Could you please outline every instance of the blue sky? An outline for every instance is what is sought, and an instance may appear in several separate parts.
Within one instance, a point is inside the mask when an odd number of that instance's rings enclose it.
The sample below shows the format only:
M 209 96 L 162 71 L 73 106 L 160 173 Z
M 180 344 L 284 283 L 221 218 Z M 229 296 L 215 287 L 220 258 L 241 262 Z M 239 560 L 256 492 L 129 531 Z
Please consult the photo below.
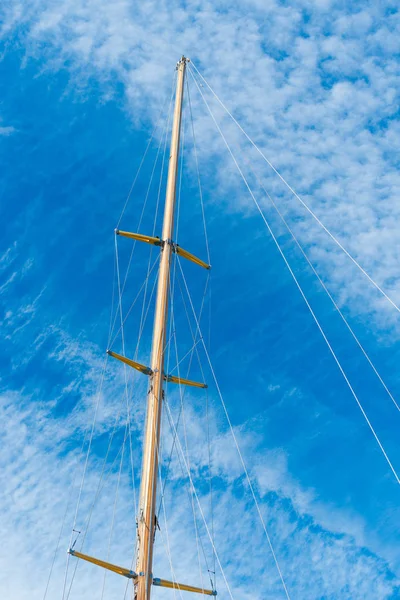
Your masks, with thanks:
M 398 115 L 398 14 L 395 4 L 312 2 L 178 3 L 14 0 L 1 8 L 0 125 L 2 236 L 0 257 L 1 317 L 3 337 L 1 393 L 2 551 L 1 598 L 42 598 L 74 474 L 78 470 L 47 597 L 61 598 L 68 544 L 83 461 L 79 453 L 86 426 L 92 422 L 108 338 L 114 267 L 114 228 L 165 98 L 169 98 L 175 63 L 182 53 L 189 55 L 237 118 L 287 180 L 398 305 L 400 299 L 398 218 Z M 291 599 L 392 599 L 400 597 L 398 505 L 399 487 L 388 467 L 206 111 L 192 81 L 191 91 L 211 255 L 211 357 L 228 410 L 260 501 L 261 508 Z M 399 314 L 380 296 L 259 159 L 214 102 L 213 109 L 251 182 L 249 161 L 277 203 L 396 399 L 399 395 Z M 213 466 L 215 477 L 215 543 L 234 598 L 285 598 L 282 587 L 248 490 L 209 369 L 204 368 L 210 391 Z M 268 202 L 255 185 L 261 205 L 396 469 L 400 470 L 398 435 L 399 415 Z M 113 538 L 108 542 L 118 470 L 114 465 L 94 511 L 84 550 L 129 566 L 135 529 L 128 455 L 124 455 Z M 185 581 L 200 582 L 192 519 L 179 462 L 175 456 L 165 499 L 170 524 L 162 525 L 155 563 L 158 576 L 171 576 L 165 545 L 167 534 L 176 573 Z M 110 431 L 123 400 L 123 369 L 108 362 L 77 525 L 82 528 L 94 495 Z M 182 183 L 179 243 L 195 253 L 206 256 L 193 151 L 187 119 L 185 165 Z M 190 391 L 185 400 L 187 435 L 193 476 L 208 520 L 204 394 Z M 135 230 L 162 134 L 157 129 L 120 227 Z M 131 402 L 135 469 L 139 469 L 146 381 L 137 377 Z M 137 247 L 124 299 L 126 310 L 143 280 L 150 249 Z M 70 598 L 82 598 L 103 585 L 94 566 L 80 565 Z M 197 308 L 207 276 L 189 264 L 183 266 Z M 190 345 L 178 291 L 175 305 L 180 356 Z M 134 308 L 125 328 L 128 355 L 134 355 L 140 313 Z M 150 232 L 157 194 L 158 166 L 141 231 Z M 109 575 L 104 598 L 123 598 L 125 583 Z M 129 261 L 130 240 L 119 240 L 122 273 Z M 150 316 L 139 354 L 143 363 L 149 355 Z M 114 461 L 124 431 L 120 421 L 108 464 Z M 220 598 L 230 598 L 219 572 L 217 578 Z M 207 556 L 212 555 L 206 532 L 199 524 Z M 171 410 L 176 417 L 179 398 L 171 392 Z M 172 438 L 166 420 L 164 428 L 166 450 Z M 156 590 L 154 597 L 170 597 L 173 593 Z M 191 376 L 201 377 L 195 365 Z

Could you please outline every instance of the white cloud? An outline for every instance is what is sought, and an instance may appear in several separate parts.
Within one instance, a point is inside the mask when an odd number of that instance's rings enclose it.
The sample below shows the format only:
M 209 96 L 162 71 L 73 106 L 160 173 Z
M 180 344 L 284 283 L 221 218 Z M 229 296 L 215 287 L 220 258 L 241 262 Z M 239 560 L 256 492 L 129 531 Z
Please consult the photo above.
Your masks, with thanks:
M 13 245 L 6 249 L 3 253 L 0 258 L 0 267 L 1 271 L 2 271 L 8 267 L 13 261 L 15 259 L 17 244 L 18 243 L 14 242 Z
M 7 393 L 1 397 L 1 408 L 7 427 L 1 432 L 2 534 L 7 543 L 2 545 L 2 570 L 0 585 L 1 594 L 11 600 L 42 597 L 75 470 L 79 466 L 49 590 L 49 597 L 60 595 L 64 576 L 65 550 L 68 545 L 84 458 L 77 449 L 71 450 L 70 439 L 81 440 L 74 418 L 53 418 L 51 404 L 41 399 L 32 402 L 17 394 Z M 256 450 L 252 425 L 237 431 L 242 448 L 252 452 L 252 476 L 260 491 L 261 507 L 290 591 L 293 598 L 320 598 L 322 593 L 327 597 L 340 598 L 347 594 L 353 599 L 391 598 L 396 589 L 396 580 L 391 578 L 387 563 L 357 541 L 357 532 L 366 526 L 358 516 L 359 524 L 344 511 L 337 511 L 337 518 L 332 519 L 332 508 L 316 500 L 312 491 L 305 490 L 291 478 L 284 453 L 279 450 L 265 452 Z M 216 429 L 216 419 L 212 417 L 213 431 L 214 507 L 214 521 L 216 546 L 235 597 L 263 599 L 268 591 L 274 599 L 283 597 L 280 583 L 246 485 L 242 487 L 243 477 L 228 433 Z M 165 498 L 168 518 L 168 532 L 161 517 L 161 532 L 157 536 L 155 571 L 158 576 L 171 577 L 164 544 L 168 534 L 175 576 L 186 582 L 201 583 L 197 563 L 194 527 L 186 485 L 178 461 L 174 460 Z M 133 498 L 128 475 L 130 458 L 125 455 L 115 521 L 115 529 L 108 556 L 109 532 L 118 472 L 118 461 L 107 478 L 95 508 L 84 549 L 88 552 L 129 567 L 135 532 Z M 187 433 L 194 478 L 203 508 L 209 522 L 209 499 L 205 482 L 207 457 L 204 441 L 205 423 L 198 413 L 193 413 L 188 400 L 186 407 Z M 99 455 L 92 453 L 85 481 L 76 527 L 82 530 L 98 485 L 104 446 Z M 103 573 L 91 565 L 80 563 L 72 598 L 84 598 L 88 592 L 102 585 Z M 111 574 L 107 578 L 107 589 L 123 595 L 125 581 Z M 213 555 L 197 510 L 198 525 L 210 569 Z M 135 434 L 133 442 L 135 467 L 140 465 L 139 440 Z M 90 425 L 94 407 L 83 402 L 86 424 Z M 222 598 L 228 597 L 221 576 L 217 572 L 218 588 Z M 94 447 L 105 431 L 101 422 L 95 432 Z M 155 598 L 169 598 L 169 593 L 157 590 Z M 334 532 L 324 525 L 336 520 L 337 528 Z M 207 573 L 203 568 L 204 585 L 208 584 Z M 26 585 L 27 578 L 33 582 L 31 586 Z M 165 456 L 169 447 L 167 438 Z
M 85 1 L 55 3 L 31 1 L 13 5 L 4 18 L 6 32 L 13 31 L 17 15 L 26 22 L 27 34 L 24 38 L 28 54 L 47 57 L 50 68 L 57 68 L 69 60 L 72 77 L 82 83 L 95 74 L 104 84 L 104 93 L 108 98 L 115 77 L 123 81 L 133 120 L 152 119 L 170 84 L 171 66 L 183 51 L 197 61 L 216 89 L 267 154 L 323 220 L 376 279 L 399 302 L 400 296 L 397 268 L 399 258 L 395 224 L 398 220 L 397 191 L 400 185 L 393 147 L 396 143 L 396 92 L 399 82 L 390 43 L 398 26 L 398 14 L 385 14 L 385 6 L 368 7 L 347 15 L 337 4 L 316 3 L 311 7 L 300 2 L 287 8 L 277 3 L 250 2 L 220 10 L 208 2 L 160 5 L 151 2 L 132 4 L 125 1 L 109 4 L 93 0 Z M 326 274 L 340 301 L 352 304 L 356 312 L 365 310 L 365 297 L 370 297 L 376 313 L 381 313 L 385 306 L 347 260 L 343 261 L 327 238 L 302 211 L 275 180 L 267 178 L 268 189 L 285 201 L 290 214 L 297 219 L 295 226 L 304 243 L 316 242 L 330 251 L 319 257 L 312 252 L 318 268 Z M 207 152 L 221 150 L 212 127 L 201 118 L 198 124 L 200 142 Z M 244 148 L 244 140 L 226 123 L 229 139 Z M 386 327 L 397 318 L 389 306 L 379 325 Z M 247 198 L 236 204 L 240 209 L 251 201 Z M 231 175 L 224 183 L 232 181 L 237 188 L 237 180 Z M 307 11 L 307 22 L 302 21 Z
M 0 136 L 9 136 L 15 132 L 16 131 L 14 127 L 12 126 L 0 126 Z
M 19 35 L 28 56 L 44 58 L 51 70 L 70 65 L 72 80 L 82 86 L 92 75 L 99 78 L 108 97 L 116 78 L 123 82 L 133 120 L 152 120 L 171 83 L 172 65 L 184 51 L 197 62 L 218 92 L 269 157 L 364 266 L 399 300 L 398 192 L 400 181 L 393 150 L 398 142 L 398 125 L 394 118 L 399 77 L 393 53 L 397 39 L 398 15 L 383 15 L 384 7 L 375 6 L 350 16 L 332 2 L 315 2 L 307 23 L 302 22 L 308 3 L 285 6 L 253 0 L 221 10 L 208 2 L 137 3 L 72 0 L 60 2 L 16 1 L 4 8 L 3 35 Z M 7 427 L 3 434 L 2 472 L 4 501 L 2 561 L 6 564 L 0 585 L 3 596 L 11 600 L 41 597 L 65 503 L 66 485 L 77 457 L 67 444 L 80 436 L 93 409 L 95 375 L 101 366 L 97 349 L 81 341 L 75 342 L 57 328 L 50 328 L 38 338 L 39 345 L 52 335 L 58 342 L 48 361 L 61 362 L 84 378 L 73 380 L 67 390 L 80 394 L 81 402 L 62 419 L 55 419 L 51 411 L 60 398 L 43 398 L 29 406 L 18 394 L 2 398 Z M 319 598 L 323 589 L 328 598 L 391 598 L 396 592 L 396 581 L 389 576 L 386 561 L 361 546 L 369 541 L 362 518 L 337 512 L 316 499 L 314 490 L 305 489 L 289 475 L 285 453 L 277 449 L 251 454 L 268 521 L 295 598 Z M 277 599 L 281 593 L 274 565 L 268 556 L 246 496 L 238 491 L 240 477 L 236 455 L 226 449 L 226 430 L 215 430 L 214 463 L 222 483 L 217 506 L 217 538 L 223 561 L 241 598 L 265 598 L 265 579 Z M 328 278 L 343 304 L 357 299 L 356 310 L 364 311 L 367 286 L 354 274 L 344 256 L 334 254 L 322 233 L 306 218 L 272 177 L 266 177 L 267 185 L 291 215 L 297 217 L 296 229 L 303 241 L 311 246 L 312 258 Z M 173 467 L 174 504 L 169 500 L 173 552 L 184 556 L 181 575 L 186 579 L 196 561 L 194 549 L 182 534 L 182 522 L 189 528 L 190 512 L 184 510 L 184 493 L 177 463 Z M 126 523 L 126 514 L 132 514 L 132 500 L 125 477 L 122 485 L 118 543 L 112 544 L 113 560 L 125 563 L 132 550 L 133 520 Z M 102 525 L 110 520 L 110 502 L 102 498 L 87 547 L 105 554 L 108 548 Z M 197 126 L 199 141 L 207 153 L 216 154 L 223 147 L 200 111 Z M 204 465 L 204 445 L 199 437 L 200 423 L 191 419 L 192 466 L 199 475 Z M 104 433 L 112 424 L 119 398 L 111 394 L 100 405 L 99 432 Z M 94 567 L 79 565 L 78 597 L 87 597 L 99 575 Z M 82 511 L 86 512 L 97 484 L 98 460 L 90 463 Z M 62 584 L 64 554 L 56 560 L 54 594 Z M 246 148 L 237 131 L 224 121 L 230 141 Z M 240 437 L 243 448 L 253 447 L 254 439 L 245 430 Z M 167 560 L 160 550 L 160 574 L 168 576 Z M 234 174 L 228 170 L 224 184 L 238 186 Z M 107 389 L 122 387 L 119 378 L 107 380 Z M 254 589 L 244 578 L 256 575 L 260 586 Z M 375 301 L 375 311 L 385 311 L 385 303 Z M 243 211 L 243 199 L 229 209 Z M 27 315 L 35 303 L 28 302 L 22 312 Z M 386 311 L 383 326 L 393 324 Z M 60 547 L 65 548 L 69 532 L 65 533 Z M 6 282 L 10 283 L 18 276 L 16 270 Z M 26 575 L 34 587 L 28 590 Z M 116 480 L 113 472 L 109 492 Z

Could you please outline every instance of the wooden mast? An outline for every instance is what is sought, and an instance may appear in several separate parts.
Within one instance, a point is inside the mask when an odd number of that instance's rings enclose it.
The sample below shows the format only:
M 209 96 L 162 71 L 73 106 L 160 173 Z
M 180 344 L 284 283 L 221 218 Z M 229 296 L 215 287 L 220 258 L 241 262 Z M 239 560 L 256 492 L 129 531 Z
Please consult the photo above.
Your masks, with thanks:
M 115 234 L 160 247 L 161 251 L 156 303 L 152 342 L 151 363 L 150 367 L 109 350 L 107 354 L 150 377 L 147 399 L 147 410 L 143 454 L 138 521 L 136 572 L 131 570 L 83 553 L 74 549 L 75 542 L 68 551 L 69 554 L 90 563 L 133 580 L 135 587 L 135 600 L 150 600 L 152 585 L 216 597 L 217 593 L 214 589 L 207 589 L 154 577 L 152 572 L 153 550 L 156 526 L 156 499 L 158 468 L 158 458 L 164 381 L 206 389 L 206 384 L 166 374 L 164 370 L 164 358 L 168 312 L 168 300 L 170 280 L 170 267 L 172 252 L 208 270 L 210 265 L 172 241 L 174 222 L 175 203 L 183 97 L 186 67 L 189 60 L 183 56 L 177 65 L 177 79 L 173 126 L 172 131 L 162 238 L 124 231 L 115 230 Z
M 187 59 L 183 56 L 177 65 L 177 79 L 175 103 L 164 214 L 160 264 L 152 342 L 151 363 L 151 373 L 149 385 L 143 455 L 138 522 L 138 539 L 136 600 L 149 600 L 153 581 L 152 567 L 155 526 L 156 493 L 158 472 L 158 456 L 163 395 L 164 367 L 164 355 L 166 336 L 171 257 L 173 250 L 172 242 L 179 150 L 184 83 Z

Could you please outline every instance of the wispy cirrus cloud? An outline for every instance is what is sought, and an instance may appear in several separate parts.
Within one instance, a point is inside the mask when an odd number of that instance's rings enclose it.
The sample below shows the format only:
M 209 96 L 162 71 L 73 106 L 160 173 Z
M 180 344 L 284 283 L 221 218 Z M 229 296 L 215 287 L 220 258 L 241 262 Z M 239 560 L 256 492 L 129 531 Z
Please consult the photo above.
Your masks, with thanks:
M 112 93 L 115 80 L 123 83 L 128 107 L 134 121 L 154 119 L 162 97 L 168 93 L 172 65 L 182 52 L 189 53 L 261 148 L 328 226 L 398 303 L 400 297 L 397 266 L 399 260 L 396 227 L 398 219 L 396 198 L 400 184 L 395 149 L 398 137 L 397 103 L 398 75 L 394 50 L 399 23 L 398 13 L 390 2 L 377 6 L 364 3 L 346 10 L 336 2 L 314 3 L 312 7 L 301 2 L 286 7 L 279 2 L 232 4 L 227 11 L 205 2 L 199 3 L 156 5 L 151 2 L 134 5 L 124 1 L 107 6 L 97 0 L 38 4 L 34 1 L 18 3 L 4 10 L 3 35 L 20 34 L 29 57 L 46 57 L 48 69 L 60 69 L 67 62 L 73 83 L 82 91 L 93 75 L 100 81 L 106 98 Z M 354 305 L 357 311 L 365 312 L 364 296 L 370 297 L 369 309 L 384 329 L 397 318 L 360 275 L 281 185 L 254 156 L 254 161 L 268 188 L 294 220 L 296 232 L 310 250 L 313 261 L 326 276 L 341 303 Z M 197 125 L 199 140 L 208 153 L 224 149 L 211 125 L 201 117 Z M 246 145 L 242 137 L 225 121 L 228 139 L 243 152 Z M 243 207 L 252 203 L 243 190 L 242 198 L 236 200 L 235 206 Z M 238 180 L 235 176 L 231 181 L 237 190 Z
M 1 126 L 0 124 L 0 136 L 7 136 L 12 135 L 16 131 L 14 127 L 12 126 Z
M 1 409 L 7 426 L 3 433 L 2 474 L 4 536 L 9 540 L 2 559 L 7 565 L 9 556 L 20 556 L 5 573 L 0 584 L 10 598 L 24 599 L 29 594 L 42 597 L 58 536 L 69 498 L 69 506 L 49 590 L 49 594 L 58 594 L 63 587 L 65 550 L 69 542 L 85 457 L 79 451 L 84 435 L 90 429 L 98 399 L 99 404 L 92 448 L 76 525 L 77 529 L 84 529 L 99 482 L 109 434 L 117 423 L 117 432 L 107 466 L 107 476 L 94 510 L 84 548 L 88 552 L 126 565 L 132 556 L 135 531 L 134 497 L 129 476 L 129 452 L 126 448 L 114 527 L 119 533 L 112 538 L 110 549 L 105 529 L 113 520 L 113 498 L 118 481 L 118 449 L 124 425 L 123 371 L 107 369 L 100 398 L 97 394 L 104 353 L 92 343 L 74 339 L 59 327 L 53 326 L 47 329 L 36 347 L 45 361 L 48 379 L 61 365 L 63 369 L 62 385 L 35 391 L 33 397 L 11 392 L 3 392 Z M 279 448 L 267 449 L 265 436 L 266 423 L 259 419 L 236 428 L 236 435 L 248 463 L 263 514 L 292 597 L 319 598 L 320 590 L 334 598 L 349 593 L 352 598 L 393 598 L 398 590 L 398 582 L 391 568 L 394 550 L 383 546 L 361 516 L 348 509 L 343 509 L 319 499 L 316 491 L 305 487 L 292 476 L 285 451 Z M 220 415 L 211 412 L 212 466 L 214 475 L 215 543 L 230 585 L 244 597 L 263 599 L 266 587 L 278 598 L 283 597 L 281 585 L 252 502 L 232 440 Z M 204 574 L 198 574 L 194 526 L 187 491 L 187 478 L 181 467 L 182 462 L 174 455 L 165 499 L 168 522 L 167 530 L 161 513 L 155 567 L 160 575 L 199 583 Z M 186 430 L 192 473 L 210 527 L 209 497 L 204 479 L 207 473 L 208 457 L 205 435 L 207 428 L 201 399 L 187 397 L 186 402 Z M 140 468 L 140 430 L 143 424 L 143 403 L 137 400 L 145 397 L 145 383 L 139 380 L 131 410 L 135 470 Z M 99 573 L 93 566 L 81 564 L 72 597 L 82 598 L 99 583 Z M 212 565 L 212 552 L 197 508 L 196 515 L 208 562 Z M 163 438 L 164 465 L 168 458 L 172 435 L 165 421 Z M 107 577 L 106 589 L 124 590 L 124 581 Z M 36 573 L 33 591 L 25 585 L 22 571 Z M 259 583 L 250 582 L 246 574 L 252 569 L 258 573 Z M 174 570 L 172 576 L 167 550 L 167 534 Z M 218 573 L 220 595 L 225 597 L 224 585 Z M 170 396 L 175 419 L 177 397 Z M 23 356 L 23 361 L 36 358 L 34 351 Z M 156 597 L 168 598 L 167 592 L 156 591 Z M 184 439 L 181 421 L 179 432 L 182 445 Z M 271 386 L 270 394 L 279 391 L 279 386 Z M 73 560 L 69 570 L 69 578 L 74 568 Z
M 122 85 L 130 121 L 145 128 L 155 120 L 162 100 L 170 91 L 173 64 L 184 51 L 192 58 L 263 150 L 323 220 L 379 282 L 398 299 L 398 191 L 400 182 L 394 148 L 398 147 L 398 72 L 395 54 L 399 16 L 391 4 L 375 6 L 365 3 L 346 9 L 336 2 L 296 3 L 291 6 L 254 1 L 219 8 L 208 2 L 136 3 L 75 0 L 55 3 L 25 0 L 2 6 L 2 35 L 24 51 L 23 67 L 34 60 L 43 79 L 59 71 L 69 75 L 69 91 L 84 100 L 91 97 L 95 80 L 99 103 L 113 98 Z M 32 395 L 5 391 L 2 410 L 8 425 L 3 444 L 4 535 L 10 543 L 3 551 L 3 564 L 10 565 L 9 556 L 25 557 L 20 563 L 12 562 L 12 579 L 5 568 L 1 585 L 7 598 L 27 598 L 26 571 L 37 574 L 33 595 L 41 597 L 66 501 L 66 489 L 77 461 L 82 436 L 93 415 L 99 373 L 102 369 L 104 350 L 86 341 L 81 322 L 69 331 L 74 310 L 58 319 L 43 303 L 54 272 L 42 274 L 40 290 L 27 285 L 26 278 L 36 265 L 11 248 L 3 255 L 7 298 L 3 325 L 11 342 L 13 371 L 20 378 L 11 390 L 29 388 Z M 309 392 L 280 398 L 279 409 L 299 422 L 276 421 L 284 432 L 289 425 L 301 439 L 304 420 L 298 405 L 303 404 L 313 423 L 307 434 L 329 438 L 318 445 L 302 440 L 314 450 L 308 454 L 286 439 L 284 449 L 273 441 L 270 421 L 278 416 L 269 403 L 277 385 L 268 390 L 254 385 L 269 408 L 258 425 L 245 419 L 237 430 L 289 588 L 294 598 L 337 598 L 395 598 L 399 595 L 394 526 L 387 542 L 372 516 L 363 515 L 351 504 L 357 494 L 367 498 L 374 484 L 359 491 L 356 469 L 348 476 L 350 500 L 339 503 L 305 482 L 307 467 L 319 464 L 327 479 L 337 481 L 337 470 L 348 460 L 347 449 L 353 450 L 358 462 L 367 453 L 358 420 L 342 416 L 343 389 L 322 389 L 316 403 Z M 213 465 L 218 481 L 216 520 L 217 546 L 231 582 L 242 598 L 283 597 L 281 586 L 251 503 L 243 488 L 241 471 L 224 424 L 217 415 L 213 435 Z M 378 322 L 383 343 L 391 345 L 392 315 L 334 249 L 254 155 L 253 165 L 294 226 L 318 267 L 342 303 L 375 333 Z M 225 151 L 191 84 L 202 167 L 209 176 L 210 208 L 236 216 L 240 224 L 253 213 L 246 193 L 229 164 Z M 198 582 L 193 537 L 190 509 L 178 460 L 174 462 L 167 502 L 172 555 L 182 557 L 180 577 Z M 94 454 L 90 461 L 82 507 L 83 522 L 97 486 L 106 434 L 113 425 L 123 392 L 123 371 L 108 373 L 98 415 Z M 113 540 L 110 558 L 125 565 L 131 555 L 135 530 L 132 492 L 127 475 L 123 476 L 118 513 L 118 540 Z M 280 323 L 242 321 L 256 330 L 249 346 L 235 347 L 252 374 L 263 377 L 261 351 L 269 328 L 276 326 L 286 340 L 290 303 Z M 98 505 L 85 548 L 107 557 L 107 540 L 103 525 L 112 521 L 111 503 L 118 475 L 113 470 Z M 207 461 L 200 407 L 187 413 L 192 466 L 200 489 Z M 75 597 L 87 597 L 98 582 L 97 570 L 80 564 Z M 52 582 L 54 594 L 60 590 L 72 516 L 70 510 Z M 71 231 L 82 237 L 82 222 L 75 223 L 58 198 L 65 191 L 57 185 L 51 208 L 59 213 L 53 223 L 65 225 L 66 213 Z M 230 142 L 237 150 L 248 151 L 239 133 L 213 104 Z M 157 575 L 171 574 L 162 541 L 158 544 Z M 305 328 L 299 337 L 303 343 L 277 355 L 285 357 L 308 350 L 309 329 Z M 231 282 L 237 299 L 247 299 L 249 279 Z M 393 521 L 391 495 L 384 508 L 371 502 L 375 514 L 383 512 L 382 520 Z M 73 156 L 65 166 L 67 192 L 69 175 L 86 167 Z M 253 227 L 239 249 L 249 259 L 255 235 Z M 253 388 L 241 388 L 240 405 L 254 397 Z M 143 421 L 143 401 L 132 410 L 139 427 Z M 293 456 L 301 454 L 305 464 L 294 475 Z M 227 249 L 222 246 L 214 254 L 225 266 Z M 52 247 L 59 270 L 64 249 Z M 262 262 L 252 281 L 258 283 L 267 266 Z M 62 280 L 62 295 L 68 297 L 69 273 Z M 249 574 L 259 574 L 259 587 L 250 587 Z M 229 306 L 225 298 L 217 304 L 220 312 Z M 306 388 L 314 372 L 300 380 Z M 50 135 L 60 134 L 53 121 Z M 240 267 L 248 274 L 250 260 Z M 90 185 L 90 176 L 78 184 Z M 336 434 L 329 437 L 331 422 Z M 207 492 L 200 499 L 207 506 Z M 237 245 L 237 229 L 231 234 Z M 365 459 L 363 474 L 370 469 Z
M 1 400 L 2 413 L 7 416 L 7 427 L 2 433 L 2 521 L 7 543 L 3 548 L 3 562 L 7 565 L 9 555 L 20 556 L 11 569 L 3 572 L 1 586 L 10 598 L 42 597 L 68 498 L 70 503 L 49 592 L 56 595 L 63 587 L 65 550 L 68 545 L 84 460 L 78 449 L 70 449 L 69 439 L 77 434 L 74 419 L 54 419 L 51 407 L 45 403 L 31 403 L 17 394 L 3 394 Z M 340 525 L 335 532 L 322 525 L 323 513 L 327 522 L 332 508 L 316 500 L 291 477 L 282 451 L 273 452 L 255 448 L 252 427 L 236 432 L 243 449 L 251 448 L 254 466 L 250 473 L 259 490 L 261 508 L 292 597 L 319 599 L 322 589 L 325 596 L 335 598 L 346 596 L 356 599 L 375 598 L 395 598 L 399 585 L 387 562 L 356 540 L 366 523 L 355 524 L 345 511 L 336 511 Z M 214 440 L 212 462 L 216 482 L 214 523 L 216 547 L 235 597 L 264 598 L 266 588 L 277 598 L 284 597 L 279 580 L 241 470 L 228 432 L 220 432 Z M 171 576 L 166 544 L 168 539 L 175 577 L 200 584 L 193 520 L 187 488 L 187 477 L 182 471 L 178 460 L 174 460 L 165 496 L 165 506 L 168 517 L 168 530 L 161 510 L 155 567 L 158 576 Z M 126 564 L 133 551 L 132 541 L 135 530 L 133 496 L 130 480 L 125 473 L 121 479 L 110 554 L 113 561 Z M 104 557 L 108 556 L 108 524 L 112 521 L 113 503 L 109 501 L 117 487 L 118 461 L 104 480 L 95 508 L 84 547 L 86 551 Z M 192 474 L 205 513 L 210 525 L 209 498 L 203 478 L 208 462 L 204 446 L 205 422 L 187 406 L 188 445 L 194 462 Z M 100 480 L 102 457 L 91 454 L 76 526 L 83 529 Z M 90 588 L 102 581 L 102 573 L 91 565 L 80 564 L 73 597 L 83 598 Z M 197 524 L 210 569 L 212 567 L 212 554 L 200 514 L 196 508 Z M 125 581 L 109 574 L 106 588 L 124 591 Z M 217 572 L 218 588 L 222 597 L 227 597 L 221 575 Z M 28 590 L 23 576 L 34 572 L 33 587 Z M 136 468 L 140 465 L 139 447 L 133 439 Z M 91 421 L 94 409 L 92 404 L 86 411 L 87 424 Z M 105 432 L 99 422 L 94 441 Z M 168 598 L 167 592 L 157 591 L 155 597 Z M 166 439 L 164 461 L 167 457 L 170 439 Z M 128 467 L 129 457 L 125 457 L 124 466 Z M 75 480 L 72 492 L 68 484 Z

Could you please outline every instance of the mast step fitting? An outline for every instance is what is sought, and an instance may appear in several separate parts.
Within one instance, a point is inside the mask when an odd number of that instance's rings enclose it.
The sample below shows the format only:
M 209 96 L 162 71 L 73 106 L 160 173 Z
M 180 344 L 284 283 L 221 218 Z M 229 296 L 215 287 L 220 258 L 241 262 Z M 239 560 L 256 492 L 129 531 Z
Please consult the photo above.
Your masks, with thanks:
M 193 381 L 186 379 L 170 375 L 164 375 L 164 380 L 168 382 L 184 385 L 186 385 L 199 388 L 204 388 L 204 389 L 208 387 L 207 384 Z
M 177 244 L 173 244 L 173 251 L 180 256 L 208 270 L 210 270 L 212 266 L 208 264 L 191 253 L 185 250 Z
M 149 236 L 141 234 L 128 232 L 124 231 L 120 231 L 119 229 L 115 229 L 115 234 L 124 237 L 130 238 L 139 241 L 158 246 L 160 246 L 163 244 L 162 240 L 158 237 Z
M 115 358 L 133 368 L 137 370 L 146 375 L 152 375 L 152 370 L 148 367 L 130 359 L 125 357 L 110 350 L 107 350 L 107 354 L 110 356 Z
M 118 574 L 130 579 L 136 580 L 138 576 L 134 571 L 100 560 L 96 558 L 86 555 L 74 550 L 72 548 L 68 550 L 68 554 L 86 561 Z
M 198 593 L 205 595 L 216 596 L 217 592 L 213 590 L 209 590 L 197 587 L 187 585 L 158 578 L 153 578 L 153 585 L 173 589 L 177 589 L 183 591 L 193 592 Z

